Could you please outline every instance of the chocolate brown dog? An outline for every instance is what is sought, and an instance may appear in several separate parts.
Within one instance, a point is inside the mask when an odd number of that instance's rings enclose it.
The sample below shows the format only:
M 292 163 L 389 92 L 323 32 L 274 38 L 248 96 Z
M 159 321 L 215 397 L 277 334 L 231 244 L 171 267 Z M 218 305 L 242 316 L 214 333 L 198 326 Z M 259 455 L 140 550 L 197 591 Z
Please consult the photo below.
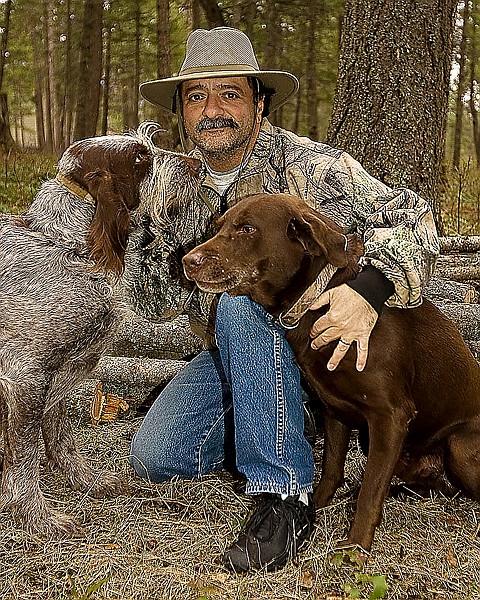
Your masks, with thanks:
M 359 429 L 363 439 L 368 440 L 368 457 L 354 520 L 346 540 L 339 544 L 340 548 L 356 548 L 363 558 L 371 546 L 375 529 L 381 519 L 383 505 L 393 474 L 398 475 L 406 484 L 419 490 L 436 489 L 450 494 L 458 488 L 473 499 L 480 500 L 480 369 L 455 326 L 426 298 L 421 306 L 411 309 L 385 308 L 372 333 L 367 366 L 362 373 L 355 369 L 356 352 L 351 347 L 336 370 L 329 372 L 326 367 L 336 342 L 318 350 L 311 350 L 309 334 L 312 325 L 326 310 L 307 311 L 295 329 L 287 330 L 286 336 L 294 351 L 298 364 L 311 388 L 325 404 L 324 430 L 325 444 L 321 480 L 315 491 L 315 500 L 318 507 L 327 505 L 342 482 L 344 465 L 352 429 Z M 224 214 L 217 235 L 188 253 L 183 260 L 186 275 L 207 292 L 227 292 L 232 295 L 247 295 L 278 318 L 293 305 L 324 269 L 332 271 L 331 265 L 337 268 L 327 287 L 333 287 L 355 277 L 363 247 L 355 234 L 344 236 L 340 228 L 294 196 L 261 194 L 244 199 Z

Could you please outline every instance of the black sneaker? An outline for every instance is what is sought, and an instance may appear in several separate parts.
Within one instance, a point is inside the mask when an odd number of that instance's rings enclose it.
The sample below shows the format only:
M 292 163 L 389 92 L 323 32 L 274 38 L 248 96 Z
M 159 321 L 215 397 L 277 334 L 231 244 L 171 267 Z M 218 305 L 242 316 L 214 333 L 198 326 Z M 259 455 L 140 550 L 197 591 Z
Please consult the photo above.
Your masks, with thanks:
M 284 567 L 290 559 L 294 558 L 302 545 L 311 535 L 315 518 L 315 513 L 312 494 L 308 494 L 308 506 L 299 500 L 299 496 L 291 496 L 282 501 L 281 495 L 264 493 L 261 497 L 255 510 L 240 533 L 237 540 L 228 548 L 223 556 L 223 562 L 228 568 L 237 572 L 245 572 L 251 569 L 259 569 L 266 566 L 268 571 L 273 571 Z

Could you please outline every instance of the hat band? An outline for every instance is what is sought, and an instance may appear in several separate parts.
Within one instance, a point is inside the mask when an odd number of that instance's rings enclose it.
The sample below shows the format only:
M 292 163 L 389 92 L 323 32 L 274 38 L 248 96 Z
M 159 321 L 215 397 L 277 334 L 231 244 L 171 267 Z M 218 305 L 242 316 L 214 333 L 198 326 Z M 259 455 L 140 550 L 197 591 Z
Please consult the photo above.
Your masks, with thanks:
M 194 74 L 198 74 L 214 72 L 227 71 L 225 72 L 234 71 L 245 71 L 255 73 L 259 71 L 250 65 L 241 64 L 239 65 L 223 65 L 201 66 L 182 70 L 179 72 L 179 76 Z

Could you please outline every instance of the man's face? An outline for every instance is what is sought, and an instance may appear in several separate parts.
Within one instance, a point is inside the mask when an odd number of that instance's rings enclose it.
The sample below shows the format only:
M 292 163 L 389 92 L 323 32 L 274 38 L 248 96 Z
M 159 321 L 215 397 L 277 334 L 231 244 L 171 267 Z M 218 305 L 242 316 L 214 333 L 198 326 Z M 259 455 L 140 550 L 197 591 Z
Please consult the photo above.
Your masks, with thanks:
M 255 139 L 260 124 L 263 101 L 259 102 L 257 112 L 255 110 L 253 90 L 249 85 L 246 77 L 230 77 L 226 78 L 198 79 L 184 82 L 181 88 L 181 93 L 185 130 L 190 139 L 203 153 L 206 159 L 215 170 L 226 171 L 240 164 L 244 152 L 250 141 Z

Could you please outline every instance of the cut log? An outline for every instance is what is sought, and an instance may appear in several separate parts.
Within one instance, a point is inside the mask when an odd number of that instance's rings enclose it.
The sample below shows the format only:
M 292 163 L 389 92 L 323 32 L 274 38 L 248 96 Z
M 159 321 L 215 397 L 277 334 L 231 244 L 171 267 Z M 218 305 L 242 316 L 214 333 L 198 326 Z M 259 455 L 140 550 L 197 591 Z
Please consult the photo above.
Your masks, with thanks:
M 204 347 L 202 341 L 196 335 L 191 332 L 186 315 L 179 317 L 169 322 L 161 323 L 154 323 L 143 318 L 132 311 L 127 311 L 125 319 L 113 338 L 109 354 L 116 356 L 143 357 L 180 360 L 198 353 Z
M 451 237 L 441 237 L 439 238 L 441 253 L 455 252 L 476 252 L 480 251 L 480 236 L 453 236 Z
M 434 303 L 442 312 L 456 324 L 465 340 L 474 341 L 480 341 L 480 304 L 473 304 L 449 302 L 442 302 L 438 301 Z
M 477 289 L 472 285 L 437 276 L 433 276 L 430 281 L 425 291 L 425 296 L 435 303 L 436 301 L 445 302 L 443 301 L 461 303 L 476 303 L 479 301 L 480 295 Z
M 134 414 L 137 408 L 143 404 L 150 395 L 156 396 L 185 365 L 187 361 L 105 356 L 100 361 L 98 365 L 88 378 L 80 384 L 69 398 L 68 405 L 69 414 L 74 416 L 80 423 L 90 421 L 90 410 L 98 384 L 102 385 L 103 394 L 112 394 L 126 401 L 128 408 L 127 414 Z
M 437 276 L 458 281 L 463 281 L 480 280 L 480 254 L 471 253 L 469 254 L 454 254 L 442 255 L 438 258 L 435 270 Z

